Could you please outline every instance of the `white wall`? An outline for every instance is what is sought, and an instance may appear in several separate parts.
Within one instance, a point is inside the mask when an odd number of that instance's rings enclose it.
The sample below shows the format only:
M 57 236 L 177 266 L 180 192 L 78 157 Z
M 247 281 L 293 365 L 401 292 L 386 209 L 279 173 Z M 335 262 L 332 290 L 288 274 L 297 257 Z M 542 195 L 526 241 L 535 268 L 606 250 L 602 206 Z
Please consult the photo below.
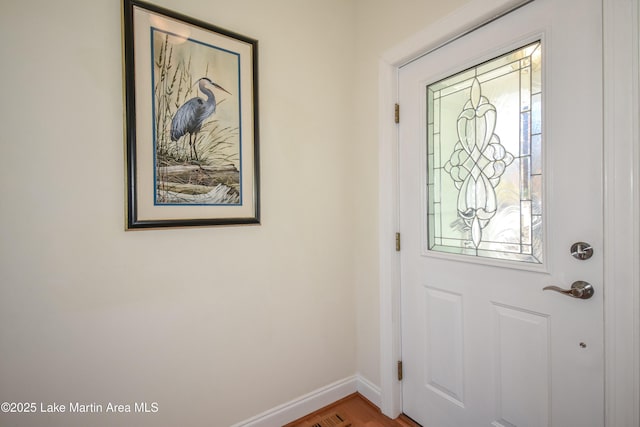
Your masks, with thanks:
M 258 39 L 260 60 L 261 177 L 262 226 L 161 230 L 124 232 L 124 162 L 120 0 L 3 0 L 0 4 L 0 124 L 1 128 L 0 207 L 0 401 L 108 403 L 159 402 L 159 413 L 154 415 L 0 415 L 0 424 L 16 426 L 228 426 L 357 372 L 379 385 L 377 186 L 377 60 L 380 54 L 466 0 L 435 1 L 423 0 L 155 0 L 157 4 Z
M 0 92 L 1 160 L 0 263 L 0 401 L 115 403 L 158 401 L 157 416 L 0 415 L 0 425 L 45 426 L 228 426 L 356 372 L 352 153 L 353 45 L 354 3 L 340 0 L 306 1 L 164 0 L 158 4 L 259 39 L 262 188 L 262 226 L 124 232 L 124 170 L 120 0 L 3 0 L 0 6 Z

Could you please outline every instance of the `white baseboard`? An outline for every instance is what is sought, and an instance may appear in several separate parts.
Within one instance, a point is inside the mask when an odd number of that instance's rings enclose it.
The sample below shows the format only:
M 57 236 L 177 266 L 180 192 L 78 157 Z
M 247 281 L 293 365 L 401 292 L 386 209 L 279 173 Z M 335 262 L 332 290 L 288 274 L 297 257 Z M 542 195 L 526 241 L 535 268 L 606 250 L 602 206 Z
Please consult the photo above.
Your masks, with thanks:
M 367 379 L 357 374 L 357 391 L 368 400 L 379 408 L 381 404 L 381 388 L 372 383 Z
M 353 393 L 358 392 L 377 406 L 380 402 L 380 389 L 372 383 L 359 375 L 354 375 L 321 388 L 249 419 L 233 425 L 232 427 L 280 427 L 304 416 L 314 412 L 324 407 Z

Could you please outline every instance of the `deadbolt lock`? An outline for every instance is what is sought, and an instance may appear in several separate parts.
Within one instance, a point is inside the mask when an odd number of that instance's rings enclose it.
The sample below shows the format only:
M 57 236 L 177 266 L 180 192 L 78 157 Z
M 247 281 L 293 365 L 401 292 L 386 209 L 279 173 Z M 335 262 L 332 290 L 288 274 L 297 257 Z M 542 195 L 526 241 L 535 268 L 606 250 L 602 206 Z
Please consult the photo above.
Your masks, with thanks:
M 592 246 L 588 243 L 584 242 L 577 242 L 572 245 L 570 250 L 573 257 L 579 260 L 587 260 L 593 256 L 593 250 Z

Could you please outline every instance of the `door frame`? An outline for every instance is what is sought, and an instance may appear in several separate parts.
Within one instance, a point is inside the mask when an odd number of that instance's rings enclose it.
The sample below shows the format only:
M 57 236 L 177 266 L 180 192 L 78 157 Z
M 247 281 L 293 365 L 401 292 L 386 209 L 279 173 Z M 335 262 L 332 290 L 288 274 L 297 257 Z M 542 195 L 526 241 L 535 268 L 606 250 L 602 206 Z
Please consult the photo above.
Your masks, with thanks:
M 640 424 L 640 288 L 640 225 L 637 220 L 640 216 L 640 124 L 639 9 L 637 0 L 603 0 L 604 121 L 603 125 L 604 163 L 604 280 L 609 285 L 604 287 L 605 375 L 605 421 L 607 427 L 622 427 Z M 398 138 L 397 125 L 393 122 L 394 106 L 398 98 L 398 72 L 400 67 L 533 0 L 472 0 L 466 5 L 383 53 L 379 61 L 379 175 L 379 229 L 380 351 L 380 407 L 385 415 L 395 418 L 402 412 L 402 385 L 397 379 L 396 365 L 401 358 L 400 289 L 400 255 L 395 249 L 395 235 L 399 228 Z

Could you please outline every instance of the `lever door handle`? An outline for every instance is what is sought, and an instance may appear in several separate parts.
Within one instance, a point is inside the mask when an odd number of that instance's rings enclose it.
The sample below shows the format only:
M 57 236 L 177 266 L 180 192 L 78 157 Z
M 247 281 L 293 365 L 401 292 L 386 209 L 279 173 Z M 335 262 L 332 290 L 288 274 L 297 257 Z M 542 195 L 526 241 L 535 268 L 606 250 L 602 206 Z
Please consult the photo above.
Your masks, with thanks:
M 563 289 L 557 286 L 548 286 L 542 289 L 545 290 L 551 290 L 570 296 L 574 298 L 583 299 L 587 299 L 591 298 L 594 294 L 594 290 L 593 286 L 589 283 L 585 281 L 576 281 L 572 284 L 570 289 Z

